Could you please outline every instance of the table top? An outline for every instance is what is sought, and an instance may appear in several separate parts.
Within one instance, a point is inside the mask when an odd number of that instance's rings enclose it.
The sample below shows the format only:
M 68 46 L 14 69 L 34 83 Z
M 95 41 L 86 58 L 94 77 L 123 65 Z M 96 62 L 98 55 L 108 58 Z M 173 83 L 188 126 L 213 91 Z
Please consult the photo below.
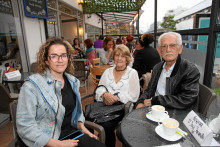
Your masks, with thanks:
M 8 83 L 23 83 L 26 78 L 32 74 L 34 73 L 30 72 L 21 72 L 21 77 L 10 79 L 5 78 L 7 77 L 3 77 L 2 82 L 7 84 Z
M 187 135 L 186 139 L 182 138 L 180 140 L 172 142 L 166 140 L 162 138 L 155 132 L 155 128 L 158 126 L 158 122 L 156 122 L 152 121 L 147 118 L 146 117 L 146 113 L 150 112 L 152 108 L 148 107 L 142 107 L 144 108 L 137 109 L 126 115 L 123 119 L 121 125 L 121 130 L 123 141 L 124 142 L 126 146 L 138 147 L 139 146 L 156 146 L 167 145 L 171 144 L 180 143 L 181 146 L 200 146 L 198 142 L 195 139 L 192 134 L 191 134 L 183 123 L 183 121 L 186 116 L 190 111 L 185 110 L 169 109 L 165 109 L 167 110 L 170 117 L 175 119 L 179 121 L 180 125 L 180 128 L 184 131 L 188 132 L 188 137 Z M 201 119 L 205 120 L 205 116 L 198 114 L 199 115 Z

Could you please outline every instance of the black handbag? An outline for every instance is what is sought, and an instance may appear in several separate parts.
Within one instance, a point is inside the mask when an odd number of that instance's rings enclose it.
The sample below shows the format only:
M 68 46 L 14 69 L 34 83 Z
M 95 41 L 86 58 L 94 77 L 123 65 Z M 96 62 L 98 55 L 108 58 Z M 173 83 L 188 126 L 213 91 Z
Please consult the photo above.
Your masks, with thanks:
M 105 105 L 104 102 L 96 102 L 86 105 L 85 110 L 85 116 L 86 120 L 88 120 L 97 123 L 101 123 L 110 121 L 116 119 L 116 118 L 124 116 L 124 109 L 125 105 L 123 103 L 119 102 L 116 103 L 112 105 Z M 103 85 L 99 85 L 94 91 L 94 96 L 95 94 L 97 89 L 100 88 L 105 88 L 106 92 L 108 92 L 108 89 Z M 117 95 L 119 93 L 117 93 L 113 95 Z

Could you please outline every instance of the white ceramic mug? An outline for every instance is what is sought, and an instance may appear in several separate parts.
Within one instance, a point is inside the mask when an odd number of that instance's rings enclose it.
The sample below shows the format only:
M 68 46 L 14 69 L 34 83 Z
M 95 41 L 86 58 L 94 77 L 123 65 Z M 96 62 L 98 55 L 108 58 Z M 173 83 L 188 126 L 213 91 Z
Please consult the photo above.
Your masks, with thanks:
M 176 119 L 170 118 L 167 118 L 163 119 L 162 123 L 164 134 L 169 135 L 167 136 L 171 136 L 174 135 L 179 127 L 179 123 Z M 161 122 L 158 122 L 159 125 L 161 125 Z
M 151 113 L 154 118 L 156 119 L 160 119 L 163 114 L 164 116 L 164 113 L 169 114 L 167 113 L 169 112 L 165 111 L 165 107 L 160 105 L 154 105 L 150 108 L 152 108 L 152 113 Z

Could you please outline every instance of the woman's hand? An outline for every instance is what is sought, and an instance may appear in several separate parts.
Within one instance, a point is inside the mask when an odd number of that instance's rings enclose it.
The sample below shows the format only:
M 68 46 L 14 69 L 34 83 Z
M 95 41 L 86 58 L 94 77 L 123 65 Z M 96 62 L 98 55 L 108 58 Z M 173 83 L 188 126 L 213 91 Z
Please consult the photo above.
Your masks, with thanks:
M 61 142 L 61 147 L 74 147 L 78 146 L 78 141 L 80 140 L 64 140 L 62 141 Z
M 78 126 L 80 130 L 81 129 L 82 132 L 86 134 L 92 138 L 97 139 L 98 141 L 98 137 L 90 132 L 84 125 L 82 122 L 78 122 Z
M 113 95 L 114 94 L 109 93 L 105 93 L 103 94 L 104 102 L 106 105 L 111 105 L 117 102 L 118 101 L 118 97 Z
M 47 142 L 46 147 L 74 147 L 78 146 L 78 141 L 80 140 L 62 140 L 62 141 L 54 139 L 50 139 L 48 143 Z
M 91 132 L 87 132 L 87 135 L 90 136 L 90 137 L 95 139 L 98 140 L 98 137 L 92 133 Z

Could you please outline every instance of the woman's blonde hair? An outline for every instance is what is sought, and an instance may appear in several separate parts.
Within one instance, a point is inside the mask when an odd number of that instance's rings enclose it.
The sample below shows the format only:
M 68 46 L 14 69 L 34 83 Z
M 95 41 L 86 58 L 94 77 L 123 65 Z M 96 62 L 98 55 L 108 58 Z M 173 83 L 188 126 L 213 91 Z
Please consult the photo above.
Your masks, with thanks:
M 126 66 L 128 66 L 131 60 L 131 55 L 128 47 L 122 44 L 120 45 L 118 45 L 114 50 L 112 54 L 113 59 L 114 61 L 114 58 L 117 52 L 118 52 L 125 56 L 126 60 L 127 61 Z
M 37 54 L 37 68 L 36 72 L 40 74 L 42 74 L 47 70 L 45 69 L 49 67 L 48 66 L 45 61 L 49 60 L 48 59 L 48 54 L 49 50 L 52 45 L 58 45 L 56 44 L 63 45 L 66 49 L 68 57 L 69 56 L 71 55 L 70 50 L 68 47 L 68 46 L 62 39 L 54 37 L 55 38 L 51 38 L 46 41 L 40 48 Z M 66 72 L 73 75 L 74 71 L 74 67 L 72 62 L 72 58 L 69 57 L 68 61 L 68 65 L 65 71 Z

